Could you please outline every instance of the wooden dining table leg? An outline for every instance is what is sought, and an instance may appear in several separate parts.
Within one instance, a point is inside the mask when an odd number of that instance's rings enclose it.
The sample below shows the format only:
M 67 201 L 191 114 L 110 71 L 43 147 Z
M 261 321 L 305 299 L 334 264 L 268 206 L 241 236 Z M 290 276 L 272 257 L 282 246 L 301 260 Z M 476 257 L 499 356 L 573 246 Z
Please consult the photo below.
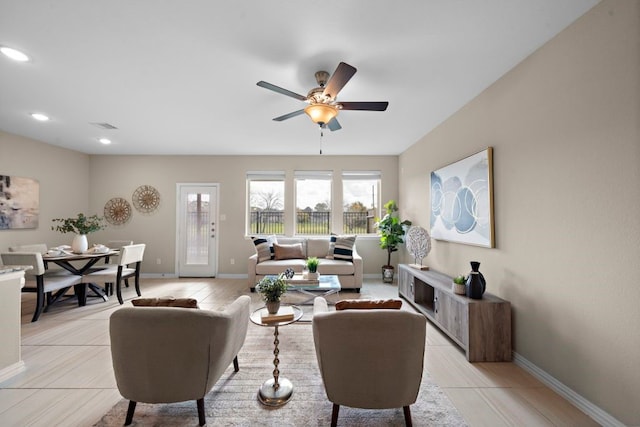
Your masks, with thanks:
M 82 307 L 82 306 L 86 306 L 87 298 L 87 284 L 85 283 L 80 283 L 75 285 L 74 286 L 74 291 L 78 299 L 78 305 Z

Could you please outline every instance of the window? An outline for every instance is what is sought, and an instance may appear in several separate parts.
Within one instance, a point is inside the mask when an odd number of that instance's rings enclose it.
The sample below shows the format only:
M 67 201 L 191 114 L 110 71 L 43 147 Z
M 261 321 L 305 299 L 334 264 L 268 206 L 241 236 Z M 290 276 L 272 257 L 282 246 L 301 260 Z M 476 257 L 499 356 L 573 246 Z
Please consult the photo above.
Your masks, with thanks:
M 343 196 L 343 232 L 350 234 L 368 234 L 375 233 L 374 226 L 375 217 L 380 216 L 380 191 L 381 173 L 378 171 L 344 171 L 342 174 Z
M 331 231 L 331 195 L 332 175 L 332 171 L 295 171 L 295 194 L 296 208 L 295 233 L 311 235 L 315 234 L 328 235 Z
M 247 172 L 248 216 L 247 226 L 248 234 L 284 234 L 284 215 L 285 173 L 278 171 L 269 171 L 267 172 Z

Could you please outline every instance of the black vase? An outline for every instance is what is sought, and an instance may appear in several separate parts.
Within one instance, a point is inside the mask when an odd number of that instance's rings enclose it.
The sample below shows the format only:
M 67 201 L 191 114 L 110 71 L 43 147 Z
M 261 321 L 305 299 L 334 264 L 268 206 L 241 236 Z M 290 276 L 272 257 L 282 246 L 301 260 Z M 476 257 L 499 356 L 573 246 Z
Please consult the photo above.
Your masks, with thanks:
M 484 276 L 479 271 L 480 262 L 472 261 L 470 262 L 472 270 L 469 275 L 466 282 L 466 293 L 467 297 L 474 299 L 481 299 L 484 292 L 486 288 L 486 282 Z

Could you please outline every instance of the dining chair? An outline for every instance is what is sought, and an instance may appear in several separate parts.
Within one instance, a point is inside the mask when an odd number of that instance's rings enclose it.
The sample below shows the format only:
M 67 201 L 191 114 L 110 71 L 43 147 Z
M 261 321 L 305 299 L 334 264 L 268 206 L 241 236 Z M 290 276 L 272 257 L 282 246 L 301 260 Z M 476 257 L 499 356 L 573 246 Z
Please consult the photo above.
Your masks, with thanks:
M 118 264 L 83 276 L 84 278 L 92 282 L 99 281 L 107 283 L 115 284 L 117 298 L 120 304 L 124 304 L 121 292 L 121 282 L 129 278 L 134 278 L 136 294 L 141 297 L 139 280 L 141 265 L 143 258 L 146 244 L 135 244 L 133 245 L 126 245 L 121 248 Z M 130 264 L 135 264 L 135 267 L 129 267 Z
M 43 243 L 38 243 L 34 244 L 18 245 L 9 247 L 9 252 L 38 252 L 43 255 L 48 252 L 48 248 L 47 244 Z M 51 265 L 44 260 L 44 268 L 49 272 L 56 271 L 63 271 L 63 269 L 55 264 Z
M 109 240 L 106 245 L 109 249 L 121 251 L 123 246 L 133 245 L 133 240 Z M 120 254 L 114 257 L 115 262 L 111 263 L 111 257 L 105 257 L 105 266 L 102 268 L 114 267 L 118 267 Z M 105 294 L 109 295 L 113 295 L 114 288 L 113 283 L 106 282 L 104 290 Z M 125 287 L 129 287 L 128 279 L 124 279 Z
M 9 247 L 9 252 L 38 252 L 42 254 L 47 253 L 48 249 L 47 244 L 43 243 L 39 243 L 35 244 L 19 245 Z
M 82 277 L 75 275 L 63 270 L 51 271 L 45 270 L 43 258 L 41 252 L 9 252 L 0 254 L 3 265 L 27 265 L 33 268 L 25 272 L 26 283 L 21 292 L 32 292 L 36 293 L 36 305 L 33 317 L 31 322 L 36 322 L 43 311 L 47 312 L 51 306 L 73 286 L 76 295 L 80 295 L 84 291 L 81 288 Z

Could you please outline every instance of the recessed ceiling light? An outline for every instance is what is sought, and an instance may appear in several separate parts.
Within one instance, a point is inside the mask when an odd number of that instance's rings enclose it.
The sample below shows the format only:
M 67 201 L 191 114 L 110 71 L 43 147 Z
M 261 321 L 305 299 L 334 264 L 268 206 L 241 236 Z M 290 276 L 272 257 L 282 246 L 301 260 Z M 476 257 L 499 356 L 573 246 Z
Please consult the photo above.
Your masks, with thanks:
M 98 141 L 103 144 L 106 145 L 111 144 L 112 141 L 110 139 L 104 138 L 99 138 Z
M 26 62 L 30 59 L 27 55 L 20 51 L 9 47 L 3 46 L 0 47 L 0 52 L 1 52 L 6 56 L 16 61 L 21 62 Z
M 40 113 L 31 113 L 31 117 L 39 121 L 48 121 L 49 119 L 49 117 L 44 114 Z

